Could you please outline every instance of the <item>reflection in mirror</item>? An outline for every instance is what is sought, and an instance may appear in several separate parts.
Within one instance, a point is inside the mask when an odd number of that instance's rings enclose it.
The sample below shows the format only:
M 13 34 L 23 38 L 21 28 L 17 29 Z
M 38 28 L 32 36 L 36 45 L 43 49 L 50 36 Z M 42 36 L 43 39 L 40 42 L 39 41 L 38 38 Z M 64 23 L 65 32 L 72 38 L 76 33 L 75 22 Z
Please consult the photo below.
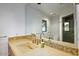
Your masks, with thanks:
M 47 21 L 46 20 L 42 20 L 42 32 L 46 32 L 47 30 Z
M 69 22 L 65 22 L 64 25 L 64 31 L 69 31 Z

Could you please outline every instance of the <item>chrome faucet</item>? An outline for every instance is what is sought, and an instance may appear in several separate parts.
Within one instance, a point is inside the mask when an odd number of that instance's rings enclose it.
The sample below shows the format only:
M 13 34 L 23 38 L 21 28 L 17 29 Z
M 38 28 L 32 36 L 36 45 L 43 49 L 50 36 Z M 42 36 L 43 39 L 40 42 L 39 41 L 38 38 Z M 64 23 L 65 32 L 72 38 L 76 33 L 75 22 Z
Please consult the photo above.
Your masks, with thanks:
M 37 40 L 37 45 L 42 42 L 43 42 L 42 36 L 44 35 L 43 31 L 42 33 L 35 33 L 40 36 L 39 37 L 40 40 Z
M 42 39 L 42 37 L 44 34 L 44 32 L 43 32 L 41 33 L 40 34 L 40 39 Z

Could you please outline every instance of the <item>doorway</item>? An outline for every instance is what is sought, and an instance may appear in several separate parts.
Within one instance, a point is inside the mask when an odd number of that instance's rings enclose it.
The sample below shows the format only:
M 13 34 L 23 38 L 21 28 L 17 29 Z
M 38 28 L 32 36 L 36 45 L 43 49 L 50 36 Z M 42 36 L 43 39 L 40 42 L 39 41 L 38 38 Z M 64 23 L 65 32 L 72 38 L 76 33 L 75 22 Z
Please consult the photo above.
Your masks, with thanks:
M 63 39 L 64 42 L 74 43 L 74 15 L 72 14 L 69 15 L 62 18 L 62 28 L 63 26 L 62 30 L 63 32 L 62 31 L 63 37 L 62 35 Z

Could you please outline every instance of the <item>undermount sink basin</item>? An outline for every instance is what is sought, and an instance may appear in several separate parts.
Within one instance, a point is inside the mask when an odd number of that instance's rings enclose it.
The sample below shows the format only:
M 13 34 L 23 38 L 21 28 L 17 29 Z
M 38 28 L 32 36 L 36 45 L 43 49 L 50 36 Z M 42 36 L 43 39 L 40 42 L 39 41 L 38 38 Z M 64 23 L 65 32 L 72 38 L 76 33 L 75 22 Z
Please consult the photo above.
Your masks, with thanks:
M 36 45 L 35 45 L 30 42 L 25 42 L 27 43 L 24 43 L 16 45 L 16 47 L 20 48 L 24 49 L 22 48 L 27 49 L 32 49 L 36 48 Z

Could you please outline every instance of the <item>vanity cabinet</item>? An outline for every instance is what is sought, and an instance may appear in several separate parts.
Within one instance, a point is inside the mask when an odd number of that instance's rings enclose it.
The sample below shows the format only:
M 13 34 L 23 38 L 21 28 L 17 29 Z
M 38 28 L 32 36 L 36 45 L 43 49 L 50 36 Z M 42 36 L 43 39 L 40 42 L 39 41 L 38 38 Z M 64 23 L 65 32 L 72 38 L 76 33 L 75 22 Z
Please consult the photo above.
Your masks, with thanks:
M 6 37 L 0 37 L 0 56 L 7 56 L 8 54 L 8 38 Z

